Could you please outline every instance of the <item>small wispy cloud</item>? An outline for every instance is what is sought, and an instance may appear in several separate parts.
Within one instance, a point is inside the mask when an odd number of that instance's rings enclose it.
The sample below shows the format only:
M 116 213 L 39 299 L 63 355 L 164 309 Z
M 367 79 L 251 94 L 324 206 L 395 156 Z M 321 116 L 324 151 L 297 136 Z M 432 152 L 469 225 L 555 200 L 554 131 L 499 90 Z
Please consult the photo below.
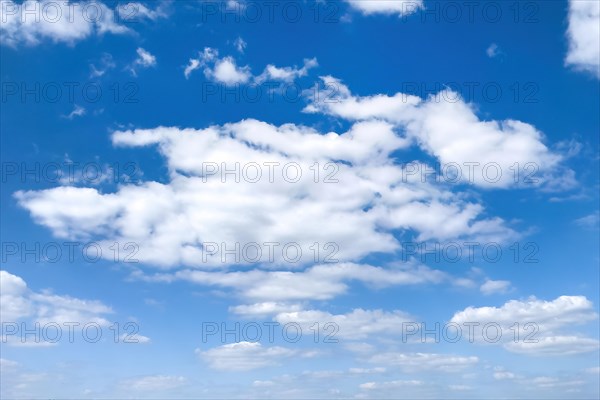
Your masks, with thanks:
M 67 115 L 62 115 L 62 117 L 70 120 L 74 119 L 76 117 L 80 117 L 86 114 L 86 110 L 84 107 L 77 105 L 75 105 L 73 111 Z
M 239 53 L 244 53 L 246 46 L 247 48 L 247 43 L 240 37 L 238 37 L 233 43 Z
M 138 57 L 134 61 L 130 66 L 129 69 L 131 71 L 132 75 L 137 76 L 137 68 L 146 68 L 155 67 L 157 64 L 156 57 L 146 50 L 140 47 L 136 51 Z
M 502 280 L 490 280 L 488 279 L 481 285 L 480 290 L 484 295 L 498 294 L 502 294 L 507 293 L 510 289 L 511 285 L 510 281 Z
M 495 58 L 503 54 L 501 50 L 497 44 L 496 43 L 492 43 L 486 50 L 486 53 L 489 58 Z
M 103 76 L 108 71 L 116 67 L 116 65 L 111 54 L 107 53 L 104 53 L 100 60 L 99 64 L 90 64 L 90 78 L 98 78 Z
M 577 219 L 573 222 L 579 226 L 586 229 L 598 229 L 598 228 L 600 224 L 600 213 L 597 211 L 593 213 L 583 217 Z

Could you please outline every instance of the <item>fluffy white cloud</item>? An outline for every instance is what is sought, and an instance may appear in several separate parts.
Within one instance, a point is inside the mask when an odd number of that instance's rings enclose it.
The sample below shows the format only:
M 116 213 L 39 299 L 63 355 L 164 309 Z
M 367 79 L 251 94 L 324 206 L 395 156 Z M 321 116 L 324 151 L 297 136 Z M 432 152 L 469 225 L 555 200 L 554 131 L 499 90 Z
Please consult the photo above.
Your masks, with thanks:
M 240 83 L 245 83 L 249 81 L 252 75 L 248 66 L 239 67 L 233 57 L 229 56 L 221 58 L 219 56 L 218 50 L 210 48 L 205 48 L 203 52 L 199 54 L 198 58 L 190 58 L 189 62 L 184 71 L 184 74 L 187 80 L 192 72 L 197 69 L 204 67 L 204 73 L 206 78 L 227 85 L 234 85 Z
M 474 106 L 464 102 L 457 93 L 447 90 L 424 99 L 417 96 L 399 93 L 392 96 L 380 95 L 360 97 L 352 95 L 348 87 L 339 80 L 330 76 L 322 77 L 324 88 L 320 97 L 312 95 L 308 99 L 312 102 L 303 111 L 313 113 L 320 112 L 353 121 L 378 119 L 392 123 L 397 129 L 405 132 L 407 139 L 421 147 L 426 152 L 436 157 L 440 164 L 449 167 L 447 181 L 472 183 L 479 186 L 493 188 L 505 188 L 517 186 L 546 186 L 555 190 L 574 184 L 563 177 L 573 171 L 560 169 L 561 156 L 550 151 L 543 142 L 543 134 L 531 125 L 517 120 L 483 121 L 476 115 Z M 461 174 L 455 176 L 457 169 Z
M 245 371 L 277 365 L 284 359 L 292 356 L 298 353 L 298 351 L 278 346 L 266 347 L 257 342 L 238 342 L 224 345 L 204 351 L 196 348 L 196 352 L 212 369 L 231 371 Z
M 5 271 L 0 271 L 0 287 L 1 289 L 0 294 L 2 302 L 2 310 L 3 308 L 2 318 L 8 320 L 17 319 L 30 314 L 32 310 L 28 301 L 23 295 L 27 292 L 27 285 L 23 279 L 15 275 L 13 275 Z
M 528 342 L 524 341 L 510 342 L 506 343 L 505 347 L 512 352 L 533 355 L 569 355 L 597 351 L 600 347 L 600 342 L 596 339 L 574 336 L 549 336 L 545 337 L 541 337 L 535 342 Z
M 126 24 L 128 19 L 142 20 L 146 19 L 155 20 L 166 15 L 160 6 L 155 10 L 151 10 L 142 4 L 134 2 L 119 6 L 116 10 L 98 1 L 71 2 L 67 1 L 37 0 L 27 0 L 21 3 L 10 0 L 3 0 L 0 5 L 0 43 L 15 47 L 23 44 L 29 46 L 37 45 L 46 39 L 71 45 L 93 35 L 102 35 L 106 33 L 117 34 L 125 34 L 133 32 Z
M 394 285 L 409 285 L 431 283 L 438 283 L 448 278 L 443 272 L 424 267 L 387 269 L 366 265 L 348 263 L 316 265 L 303 271 L 294 272 L 290 271 L 270 271 L 258 270 L 234 272 L 210 272 L 194 270 L 183 270 L 170 274 L 139 275 L 133 274 L 137 278 L 150 281 L 163 282 L 171 282 L 177 280 L 184 280 L 203 285 L 211 285 L 235 289 L 241 297 L 262 302 L 276 302 L 314 300 L 326 300 L 346 292 L 348 288 L 347 282 L 358 281 L 374 287 L 386 287 Z M 277 309 L 274 305 L 270 307 Z M 248 309 L 237 309 L 243 311 Z
M 396 335 L 402 331 L 402 325 L 404 322 L 415 321 L 407 314 L 400 311 L 387 312 L 382 310 L 370 310 L 356 309 L 346 314 L 339 314 L 335 315 L 328 312 L 316 310 L 296 311 L 280 313 L 275 316 L 274 320 L 283 325 L 292 322 L 299 324 L 303 330 L 308 330 L 317 322 L 321 330 L 321 334 L 325 336 L 329 334 L 333 337 L 342 339 L 357 340 L 364 339 L 372 335 L 379 335 L 383 334 Z M 328 328 L 326 324 L 331 324 Z
M 590 72 L 600 78 L 600 2 L 596 1 L 591 1 L 569 0 L 569 11 L 567 36 L 569 41 L 569 48 L 565 63 L 577 69 Z
M 167 128 L 115 132 L 112 137 L 116 146 L 138 147 L 156 145 L 167 161 L 170 178 L 168 183 L 148 182 L 121 185 L 115 193 L 103 193 L 96 189 L 66 187 L 15 193 L 20 205 L 30 211 L 35 220 L 51 229 L 59 237 L 92 237 L 105 244 L 134 242 L 140 246 L 136 258 L 143 262 L 163 266 L 222 266 L 228 264 L 249 264 L 259 253 L 258 261 L 295 266 L 323 261 L 329 255 L 329 261 L 356 260 L 368 254 L 401 250 L 395 234 L 405 231 L 416 231 L 419 240 L 442 240 L 463 239 L 503 241 L 516 235 L 500 218 L 484 218 L 484 206 L 470 201 L 463 193 L 455 194 L 438 185 L 407 176 L 404 166 L 396 164 L 391 154 L 406 147 L 406 140 L 397 134 L 389 123 L 381 121 L 358 122 L 342 135 L 331 132 L 324 134 L 310 128 L 288 124 L 277 127 L 257 120 L 245 120 L 238 123 L 210 127 L 202 130 Z M 233 255 L 225 256 L 225 249 L 236 249 L 237 261 Z M 264 243 L 279 243 L 272 252 Z M 237 169 L 237 175 L 224 171 Z M 216 250 L 207 245 L 216 242 Z
M 229 56 L 221 59 L 217 60 L 212 68 L 207 68 L 204 70 L 205 74 L 208 79 L 213 79 L 218 82 L 228 85 L 233 85 L 239 83 L 247 83 L 251 77 L 250 69 L 248 66 L 238 67 L 234 58 Z
M 151 67 L 156 65 L 156 57 L 144 49 L 139 47 L 136 51 L 138 57 L 135 61 L 135 64 L 139 65 L 143 67 Z
M 353 8 L 365 15 L 378 14 L 396 14 L 400 16 L 407 15 L 415 12 L 423 7 L 423 0 L 346 0 Z
M 255 82 L 260 83 L 266 81 L 275 81 L 292 82 L 296 79 L 307 75 L 309 70 L 309 69 L 319 66 L 315 57 L 311 59 L 305 59 L 304 64 L 302 68 L 292 67 L 277 67 L 271 64 L 267 65 L 262 74 L 255 78 Z
M 561 296 L 551 301 L 540 300 L 533 297 L 525 301 L 512 300 L 499 307 L 469 307 L 462 311 L 458 312 L 452 317 L 451 321 L 460 325 L 467 323 L 477 323 L 473 336 L 476 341 L 502 344 L 508 351 L 538 355 L 555 355 L 572 354 L 593 351 L 598 349 L 598 340 L 575 335 L 563 334 L 564 329 L 585 323 L 597 319 L 598 315 L 594 312 L 592 302 L 583 296 Z M 491 329 L 491 333 L 484 335 L 481 328 L 487 324 L 496 324 L 501 328 L 500 336 L 496 342 L 497 333 L 496 328 Z M 515 323 L 519 324 L 519 335 L 515 339 Z M 491 337 L 493 340 L 484 340 Z
M 253 75 L 249 66 L 238 66 L 236 59 L 231 56 L 219 57 L 219 50 L 207 47 L 201 52 L 197 58 L 190 58 L 188 64 L 184 70 L 184 76 L 188 79 L 192 72 L 203 67 L 204 74 L 207 79 L 230 86 L 238 84 L 254 83 L 260 84 L 266 81 L 291 82 L 298 78 L 306 76 L 311 68 L 318 66 L 317 58 L 305 59 L 303 67 L 299 68 L 295 67 L 278 67 L 271 64 L 267 65 L 262 73 L 257 76 Z M 245 47 L 245 42 L 239 38 L 234 44 L 242 54 Z
M 593 304 L 584 296 L 561 296 L 551 301 L 540 300 L 533 297 L 525 301 L 511 300 L 500 307 L 469 307 L 453 315 L 452 322 L 460 323 L 474 321 L 483 323 L 494 322 L 501 324 L 512 324 L 516 322 L 533 322 L 538 324 L 541 330 L 542 326 L 547 330 L 552 330 L 574 324 L 578 324 L 594 320 L 599 316 L 593 311 Z
M 98 301 L 80 299 L 62 295 L 55 295 L 48 291 L 36 292 L 29 289 L 23 279 L 6 271 L 2 270 L 0 274 L 0 304 L 2 311 L 0 316 L 2 323 L 17 323 L 26 322 L 31 324 L 38 323 L 42 326 L 51 323 L 57 324 L 61 326 L 65 323 L 78 323 L 75 329 L 89 323 L 95 323 L 101 326 L 109 326 L 109 321 L 104 317 L 113 312 L 111 308 Z M 7 342 L 16 345 L 28 345 L 23 340 L 38 343 L 40 337 L 28 336 L 22 336 L 18 334 L 7 336 Z M 39 342 L 42 345 L 49 342 Z

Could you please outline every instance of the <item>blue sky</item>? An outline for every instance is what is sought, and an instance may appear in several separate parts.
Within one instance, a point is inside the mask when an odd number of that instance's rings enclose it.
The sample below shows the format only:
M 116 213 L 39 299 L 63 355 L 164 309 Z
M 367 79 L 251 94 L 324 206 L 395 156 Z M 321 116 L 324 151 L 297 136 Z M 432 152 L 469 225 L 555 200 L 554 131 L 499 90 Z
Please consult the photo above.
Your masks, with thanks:
M 0 9 L 2 206 L 1 214 L 2 398 L 599 398 L 599 262 L 600 2 L 583 0 L 531 2 L 341 1 L 248 1 L 61 2 L 3 1 Z

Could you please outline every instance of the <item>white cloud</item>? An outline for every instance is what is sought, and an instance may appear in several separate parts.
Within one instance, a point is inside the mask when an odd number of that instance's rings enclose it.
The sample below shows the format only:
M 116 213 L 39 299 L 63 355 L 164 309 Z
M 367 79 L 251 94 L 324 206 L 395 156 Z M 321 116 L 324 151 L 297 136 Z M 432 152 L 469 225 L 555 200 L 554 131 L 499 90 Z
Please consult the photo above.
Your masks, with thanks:
M 482 323 L 495 322 L 502 324 L 512 324 L 516 322 L 534 322 L 548 330 L 552 330 L 573 324 L 587 322 L 596 319 L 597 315 L 593 310 L 593 304 L 584 296 L 561 296 L 549 302 L 532 297 L 525 301 L 511 300 L 500 307 L 469 307 L 462 311 L 456 313 L 452 318 L 452 322 L 460 323 L 474 321 Z
M 380 14 L 388 14 L 386 15 L 396 14 L 400 16 L 411 14 L 422 8 L 424 8 L 422 0 L 395 0 L 391 1 L 387 0 L 346 0 L 353 8 L 365 15 Z
M 77 105 L 75 105 L 73 111 L 67 115 L 63 115 L 63 119 L 64 118 L 71 120 L 75 118 L 75 117 L 79 117 L 84 115 L 86 114 L 86 110 L 84 107 Z
M 171 282 L 175 280 L 184 280 L 203 285 L 211 285 L 236 289 L 241 297 L 264 302 L 272 301 L 276 302 L 314 300 L 326 300 L 346 292 L 348 288 L 347 282 L 358 281 L 376 287 L 386 287 L 394 285 L 410 285 L 430 283 L 438 283 L 446 279 L 446 275 L 440 271 L 432 270 L 427 267 L 387 269 L 365 265 L 347 263 L 317 265 L 302 271 L 295 272 L 289 271 L 269 271 L 255 270 L 244 272 L 211 272 L 192 270 L 183 270 L 170 274 L 140 275 L 136 277 L 146 280 L 161 282 Z M 236 309 L 244 312 L 248 309 Z
M 243 38 L 239 37 L 234 41 L 234 45 L 238 52 L 243 53 L 244 53 L 246 46 L 247 48 L 247 43 L 245 42 Z
M 400 388 L 414 386 L 421 386 L 425 384 L 425 382 L 418 380 L 394 380 L 396 381 L 374 382 L 370 382 L 364 383 L 359 385 L 359 388 L 365 390 L 381 389 Z
M 274 385 L 276 384 L 272 381 L 268 380 L 267 381 L 255 380 L 252 386 L 255 387 L 270 387 Z
M 245 371 L 278 365 L 284 359 L 297 354 L 297 350 L 293 350 L 277 346 L 269 347 L 264 347 L 258 342 L 241 342 L 224 345 L 204 351 L 196 348 L 196 352 L 212 369 L 231 371 Z
M 495 371 L 493 375 L 494 379 L 499 380 L 511 380 L 516 378 L 516 376 L 514 373 L 506 371 Z
M 273 81 L 292 82 L 296 79 L 307 75 L 309 70 L 309 69 L 319 66 L 316 58 L 306 59 L 305 58 L 303 68 L 291 67 L 277 67 L 271 64 L 267 65 L 262 74 L 255 78 L 256 82 L 260 83 L 266 81 Z
M 206 78 L 227 85 L 234 85 L 240 83 L 245 83 L 249 81 L 252 75 L 248 66 L 239 67 L 234 58 L 230 56 L 219 58 L 219 54 L 218 50 L 206 47 L 198 58 L 191 58 L 183 73 L 187 80 L 192 72 L 197 69 L 204 67 L 204 73 Z
M 248 66 L 238 67 L 234 58 L 229 56 L 218 60 L 214 65 L 212 69 L 207 67 L 204 71 L 207 79 L 213 79 L 218 82 L 228 85 L 232 85 L 240 83 L 245 83 L 249 81 L 251 77 L 250 69 Z
M 127 34 L 133 32 L 130 28 L 118 22 L 124 20 L 120 13 L 117 17 L 114 10 L 101 2 L 95 1 L 76 2 L 43 0 L 27 0 L 22 3 L 18 3 L 11 0 L 3 0 L 0 9 L 0 43 L 13 47 L 21 45 L 32 46 L 40 44 L 44 40 L 72 45 L 93 35 L 102 35 L 106 33 L 117 34 Z M 152 11 L 140 3 L 129 3 L 127 6 L 129 11 L 119 8 L 118 13 L 128 12 L 139 20 L 147 18 L 153 20 L 166 15 L 161 11 Z
M 453 385 L 448 385 L 448 387 L 450 390 L 459 391 L 467 391 L 472 390 L 472 387 L 467 385 L 461 385 L 451 384 Z
M 135 64 L 139 65 L 146 68 L 151 67 L 156 65 L 156 57 L 147 51 L 142 48 L 138 48 L 136 51 L 139 57 L 135 60 Z
M 565 62 L 568 66 L 572 66 L 576 69 L 589 72 L 600 78 L 600 2 L 593 1 L 569 0 L 569 11 L 567 36 L 569 41 L 569 48 Z
M 91 188 L 58 187 L 53 189 L 15 193 L 20 205 L 30 211 L 35 220 L 51 229 L 57 237 L 87 238 L 96 237 L 101 244 L 135 242 L 140 246 L 136 258 L 142 262 L 162 266 L 188 265 L 217 267 L 229 264 L 249 264 L 239 255 L 237 263 L 232 255 L 223 263 L 224 243 L 228 249 L 253 243 L 260 244 L 262 256 L 259 261 L 291 265 L 283 258 L 283 244 L 297 243 L 302 254 L 296 265 L 321 262 L 327 254 L 340 261 L 354 260 L 376 252 L 392 253 L 401 249 L 394 232 L 414 230 L 419 241 L 465 239 L 502 241 L 516 234 L 499 218 L 484 218 L 484 206 L 470 201 L 463 193 L 454 194 L 435 184 L 407 177 L 403 166 L 395 164 L 391 153 L 406 148 L 406 140 L 397 134 L 389 123 L 380 121 L 358 122 L 342 135 L 331 132 L 324 134 L 310 128 L 288 124 L 277 127 L 257 120 L 245 120 L 238 123 L 210 127 L 202 130 L 167 128 L 115 132 L 112 137 L 115 146 L 134 147 L 156 145 L 167 161 L 170 178 L 169 183 L 147 182 L 121 185 L 115 193 L 104 193 Z M 253 163 L 261 169 L 261 178 L 257 183 L 243 178 L 242 168 Z M 322 170 L 328 163 L 336 170 L 333 183 L 324 179 L 332 169 L 324 170 L 316 180 L 313 168 L 316 162 Z M 205 242 L 219 243 L 216 252 L 203 260 Z M 288 179 L 293 173 L 284 174 L 284 167 L 292 166 L 302 174 L 296 183 Z M 239 178 L 223 176 L 223 162 L 229 170 L 239 165 Z M 271 261 L 269 251 L 263 244 L 269 242 L 280 243 Z M 207 172 L 206 163 L 213 163 L 219 171 L 213 174 Z M 272 175 L 265 163 L 277 163 Z M 311 248 L 315 242 L 321 249 L 318 255 Z M 232 220 L 231 215 L 244 216 Z
M 358 342 L 342 343 L 345 349 L 355 354 L 360 355 L 367 356 L 372 354 L 376 351 L 376 347 L 372 344 L 364 341 L 362 342 Z
M 151 9 L 142 3 L 138 2 L 133 2 L 122 4 L 118 9 L 121 18 L 126 21 L 130 20 L 134 22 L 144 18 L 153 21 L 168 17 L 168 11 L 169 1 L 162 0 L 154 3 L 159 3 L 155 9 Z
M 0 358 L 0 370 L 3 375 L 12 372 L 18 368 L 19 367 L 19 363 L 15 361 L 3 358 Z
M 84 300 L 62 295 L 55 295 L 48 291 L 36 292 L 29 289 L 23 279 L 6 271 L 2 270 L 0 274 L 0 303 L 2 311 L 0 316 L 3 323 L 19 323 L 28 321 L 42 325 L 52 323 L 62 326 L 63 323 L 79 323 L 74 329 L 80 329 L 82 325 L 89 323 L 95 323 L 101 326 L 109 326 L 109 321 L 105 319 L 105 315 L 113 312 L 111 308 L 98 301 Z M 16 345 L 26 345 L 25 339 L 30 340 L 32 345 L 47 345 L 53 343 L 46 341 L 40 341 L 40 337 L 11 335 L 6 338 L 9 344 Z
M 139 392 L 140 391 L 159 391 L 173 389 L 180 387 L 186 383 L 186 379 L 181 376 L 159 375 L 150 375 L 136 378 L 132 378 L 121 382 L 121 386 L 125 389 Z
M 469 307 L 462 311 L 455 313 L 450 321 L 461 325 L 467 323 L 479 323 L 474 329 L 473 338 L 479 343 L 497 343 L 503 345 L 508 351 L 538 355 L 574 354 L 582 352 L 595 351 L 598 347 L 598 340 L 570 334 L 564 334 L 562 330 L 597 319 L 598 315 L 594 312 L 592 303 L 585 296 L 561 296 L 551 301 L 543 301 L 532 297 L 525 301 L 512 300 L 499 307 Z M 484 335 L 481 328 L 487 324 L 497 324 L 501 330 L 501 335 L 496 342 L 497 329 L 493 328 L 488 334 Z M 515 339 L 515 323 L 519 324 L 519 336 Z M 493 340 L 484 340 L 489 337 Z
M 478 363 L 479 359 L 475 356 L 461 356 L 445 354 L 425 353 L 412 353 L 387 352 L 376 354 L 369 358 L 369 362 L 394 366 L 408 372 L 423 371 L 459 372 Z
M 590 229 L 597 229 L 600 223 L 600 212 L 597 211 L 593 213 L 583 217 L 576 219 L 575 222 L 577 225 L 583 228 Z
M 509 342 L 504 346 L 511 351 L 517 353 L 536 355 L 558 355 L 562 356 L 597 351 L 600 347 L 600 342 L 596 339 L 574 336 L 549 336 L 545 337 L 540 337 L 537 342 L 527 342 L 523 341 L 513 342 Z
M 1 392 L 3 398 L 24 397 L 34 397 L 30 395 L 28 396 L 25 394 L 32 394 L 34 388 L 47 387 L 50 382 L 54 380 L 55 382 L 60 379 L 57 375 L 50 372 L 31 372 L 19 365 L 15 369 L 4 371 L 3 370 Z M 43 393 L 41 390 L 39 393 Z
M 185 68 L 184 71 L 184 75 L 186 79 L 188 79 L 192 72 L 200 68 L 201 66 L 201 60 L 197 59 L 190 58 L 189 63 Z
M 595 366 L 597 367 L 593 367 L 585 369 L 585 372 L 589 374 L 598 375 L 600 375 L 600 366 Z
M 532 378 L 531 383 L 541 388 L 550 389 L 554 389 L 564 387 L 580 386 L 585 383 L 583 380 L 562 380 L 555 377 L 543 376 Z
M 226 0 L 226 1 L 225 5 L 227 10 L 237 12 L 238 14 L 243 12 L 246 8 L 246 0 Z
M 241 316 L 248 318 L 266 317 L 285 312 L 301 311 L 302 306 L 298 304 L 294 304 L 279 302 L 262 302 L 246 305 L 239 305 L 230 307 L 229 311 Z
M 489 58 L 494 58 L 501 54 L 501 52 L 497 44 L 496 43 L 492 43 L 486 50 L 486 54 L 487 54 Z
M 107 53 L 104 53 L 101 58 L 98 66 L 94 64 L 90 64 L 90 78 L 97 78 L 101 77 L 105 75 L 107 71 L 116 67 L 116 65 L 111 54 Z
M 137 68 L 146 68 L 155 67 L 157 64 L 156 57 L 146 50 L 140 47 L 136 49 L 137 57 L 129 67 L 129 69 L 133 76 L 137 76 Z
M 384 334 L 396 335 L 402 331 L 404 321 L 405 322 L 415 321 L 407 314 L 400 311 L 387 312 L 382 310 L 372 310 L 354 309 L 353 311 L 345 314 L 334 315 L 330 313 L 317 310 L 295 311 L 280 313 L 275 316 L 274 320 L 283 325 L 292 322 L 299 324 L 303 330 L 309 330 L 315 323 L 319 323 L 320 334 L 326 336 L 329 334 L 333 337 L 342 339 L 353 340 L 359 340 L 364 339 L 372 335 L 386 335 Z M 331 324 L 327 330 L 326 326 L 327 324 Z
M 349 368 L 348 372 L 352 374 L 378 374 L 383 373 L 387 371 L 386 368 L 382 367 L 376 367 L 374 368 Z
M 132 344 L 146 344 L 151 343 L 151 339 L 149 337 L 135 333 L 136 334 L 133 334 L 124 333 L 120 335 L 120 341 L 121 343 Z
M 396 129 L 406 132 L 406 138 L 426 152 L 436 157 L 443 166 L 457 164 L 462 174 L 455 181 L 491 188 L 505 188 L 519 186 L 533 187 L 554 184 L 553 190 L 572 187 L 573 181 L 565 181 L 564 176 L 573 172 L 560 167 L 561 155 L 551 152 L 543 142 L 544 137 L 534 126 L 517 120 L 483 121 L 476 115 L 474 106 L 463 101 L 457 93 L 448 89 L 424 99 L 417 96 L 399 93 L 392 96 L 380 95 L 360 97 L 352 95 L 348 87 L 339 80 L 330 76 L 321 77 L 324 85 L 321 97 L 311 96 L 307 99 L 312 102 L 303 111 L 311 113 L 324 113 L 352 121 L 371 120 L 384 120 L 394 125 Z M 525 177 L 531 176 L 532 168 L 536 170 L 532 181 L 524 182 Z
M 502 294 L 507 292 L 511 286 L 510 281 L 500 280 L 492 280 L 488 279 L 481 285 L 480 290 L 483 294 L 488 295 L 498 293 Z
M 305 59 L 303 67 L 299 68 L 295 67 L 278 67 L 271 64 L 267 65 L 262 73 L 257 76 L 253 75 L 249 66 L 239 66 L 235 58 L 231 56 L 219 57 L 219 50 L 207 47 L 202 51 L 197 58 L 191 58 L 184 70 L 184 74 L 187 80 L 192 72 L 204 66 L 204 74 L 207 79 L 230 86 L 238 84 L 244 84 L 253 83 L 260 84 L 267 81 L 293 82 L 295 79 L 306 76 L 311 68 L 318 66 L 317 58 Z M 245 42 L 239 38 L 234 44 L 242 54 L 245 47 Z

